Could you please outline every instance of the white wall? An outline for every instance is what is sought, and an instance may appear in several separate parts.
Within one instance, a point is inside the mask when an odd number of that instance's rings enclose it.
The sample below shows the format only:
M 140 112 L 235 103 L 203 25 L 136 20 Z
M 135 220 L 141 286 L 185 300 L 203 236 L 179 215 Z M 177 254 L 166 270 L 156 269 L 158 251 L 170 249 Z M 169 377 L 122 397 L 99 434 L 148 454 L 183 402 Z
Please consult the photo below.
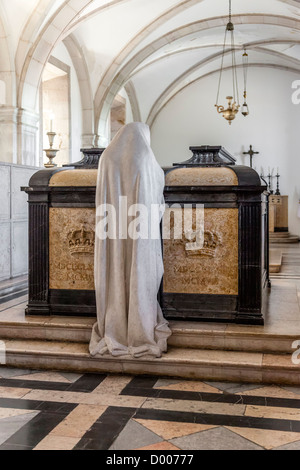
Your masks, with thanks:
M 82 156 L 80 152 L 81 145 L 82 127 L 82 112 L 80 92 L 78 81 L 75 69 L 72 62 L 71 58 L 66 48 L 62 42 L 54 49 L 51 55 L 56 58 L 63 62 L 71 67 L 71 80 L 70 84 L 71 90 L 70 94 L 71 98 L 71 132 L 72 152 L 71 162 L 75 162 L 81 160 Z
M 218 115 L 214 106 L 216 97 L 218 75 L 213 75 L 200 80 L 189 86 L 174 97 L 160 113 L 152 127 L 152 147 L 161 166 L 168 166 L 175 162 L 184 161 L 191 156 L 189 147 L 193 145 L 222 145 L 238 159 L 238 164 L 249 164 L 249 159 L 242 156 L 243 151 L 248 151 L 250 143 L 254 146 L 254 150 L 259 151 L 260 155 L 255 158 L 254 165 L 260 174 L 262 166 L 267 171 L 269 167 L 277 170 L 278 166 L 281 176 L 281 194 L 290 196 L 289 212 L 290 218 L 290 231 L 300 236 L 300 221 L 297 217 L 298 202 L 300 198 L 300 106 L 292 104 L 292 83 L 299 78 L 297 74 L 281 70 L 263 67 L 249 69 L 249 97 L 248 102 L 251 114 L 246 118 L 239 115 L 230 127 L 223 117 Z M 221 93 L 221 99 L 225 105 L 226 90 L 230 90 L 229 81 Z M 226 82 L 230 77 L 227 73 L 225 77 Z

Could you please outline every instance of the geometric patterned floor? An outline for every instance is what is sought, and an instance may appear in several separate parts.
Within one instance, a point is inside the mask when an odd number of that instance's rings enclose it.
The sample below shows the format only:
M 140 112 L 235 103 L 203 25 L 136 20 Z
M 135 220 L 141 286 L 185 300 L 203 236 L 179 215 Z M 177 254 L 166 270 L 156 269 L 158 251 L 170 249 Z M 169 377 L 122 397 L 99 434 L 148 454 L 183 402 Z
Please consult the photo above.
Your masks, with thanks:
M 0 450 L 151 450 L 155 451 L 200 450 L 300 450 L 300 387 L 267 386 L 251 384 L 236 384 L 164 379 L 156 377 L 132 377 L 126 376 L 46 372 L 10 369 L 3 367 L 0 372 Z

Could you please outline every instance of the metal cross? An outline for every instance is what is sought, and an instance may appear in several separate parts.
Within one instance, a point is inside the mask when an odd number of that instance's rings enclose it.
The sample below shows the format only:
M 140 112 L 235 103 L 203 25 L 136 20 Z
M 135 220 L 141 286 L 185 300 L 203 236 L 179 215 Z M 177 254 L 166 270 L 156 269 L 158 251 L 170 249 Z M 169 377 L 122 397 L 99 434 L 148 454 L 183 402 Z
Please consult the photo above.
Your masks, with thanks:
M 253 147 L 254 146 L 250 145 L 250 150 L 247 152 L 243 152 L 244 155 L 249 155 L 250 157 L 250 165 L 252 169 L 253 167 L 253 157 L 254 155 L 258 155 L 260 153 L 258 152 L 253 151 Z

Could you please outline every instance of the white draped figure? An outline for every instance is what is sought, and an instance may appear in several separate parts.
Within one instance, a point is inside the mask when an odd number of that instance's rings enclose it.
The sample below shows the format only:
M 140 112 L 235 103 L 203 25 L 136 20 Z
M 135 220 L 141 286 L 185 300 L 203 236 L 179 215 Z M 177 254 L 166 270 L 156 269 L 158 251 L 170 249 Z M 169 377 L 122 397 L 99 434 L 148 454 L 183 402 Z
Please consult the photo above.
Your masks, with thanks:
M 102 155 L 99 166 L 96 199 L 95 281 L 97 308 L 97 322 L 94 326 L 90 346 L 91 356 L 99 356 L 108 353 L 114 356 L 125 356 L 140 357 L 146 355 L 160 357 L 167 349 L 167 340 L 171 333 L 158 302 L 157 297 L 163 274 L 163 267 L 160 232 L 161 211 L 163 206 L 164 173 L 155 158 L 150 146 L 150 131 L 147 125 L 139 123 L 132 123 L 122 128 Z

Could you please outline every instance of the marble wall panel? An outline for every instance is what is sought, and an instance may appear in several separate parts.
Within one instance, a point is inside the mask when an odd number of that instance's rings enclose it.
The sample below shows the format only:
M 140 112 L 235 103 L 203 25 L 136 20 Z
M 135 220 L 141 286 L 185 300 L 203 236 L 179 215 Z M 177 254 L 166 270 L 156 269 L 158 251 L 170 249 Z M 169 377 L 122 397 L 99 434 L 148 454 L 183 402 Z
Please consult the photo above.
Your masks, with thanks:
M 27 186 L 31 177 L 37 170 L 37 168 L 32 168 L 16 165 L 4 164 L 0 164 L 0 246 L 0 279 L 3 280 L 26 274 L 28 270 L 28 206 L 26 193 L 21 192 L 21 186 Z
M 30 178 L 37 171 L 34 169 L 30 169 L 19 167 L 12 167 L 11 172 L 12 172 L 11 183 L 12 209 L 12 219 L 28 219 L 28 211 L 27 194 L 19 189 L 22 187 L 28 186 Z
M 10 279 L 10 263 L 11 253 L 10 222 L 0 222 L 0 280 Z
M 5 166 L 0 166 L 0 202 L 1 200 L 0 209 L 0 221 L 9 220 L 10 218 L 10 173 L 11 167 L 7 165 L 7 166 L 3 165 Z
M 28 272 L 28 221 L 26 220 L 24 221 L 18 221 L 12 223 L 12 235 L 11 272 L 12 277 L 22 276 Z

